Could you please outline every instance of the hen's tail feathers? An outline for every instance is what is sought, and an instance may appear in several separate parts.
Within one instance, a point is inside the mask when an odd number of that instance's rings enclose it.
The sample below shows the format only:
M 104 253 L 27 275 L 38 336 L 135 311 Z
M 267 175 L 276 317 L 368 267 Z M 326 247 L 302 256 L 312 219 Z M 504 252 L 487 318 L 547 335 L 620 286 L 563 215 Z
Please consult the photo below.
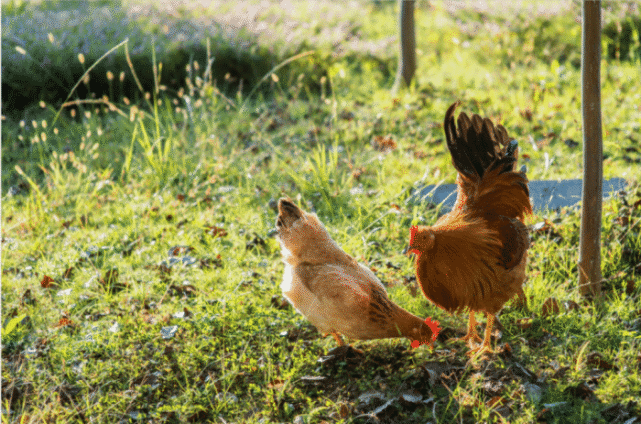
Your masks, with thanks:
M 463 179 L 475 186 L 475 195 L 465 188 L 468 201 L 480 205 L 487 212 L 495 212 L 500 215 L 523 218 L 524 213 L 532 211 L 529 196 L 528 180 L 524 172 L 515 171 L 518 154 L 518 144 L 515 139 L 511 141 L 505 128 L 500 125 L 494 126 L 490 120 L 475 114 L 470 118 L 462 111 L 455 123 L 454 112 L 460 102 L 456 102 L 448 108 L 444 122 L 445 133 L 448 147 L 452 157 L 453 164 Z

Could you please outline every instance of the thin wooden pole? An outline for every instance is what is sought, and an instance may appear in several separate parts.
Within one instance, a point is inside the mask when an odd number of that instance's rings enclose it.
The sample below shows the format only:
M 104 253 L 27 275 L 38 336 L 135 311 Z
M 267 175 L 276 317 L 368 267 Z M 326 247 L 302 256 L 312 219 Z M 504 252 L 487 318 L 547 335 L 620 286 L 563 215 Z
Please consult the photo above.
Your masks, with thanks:
M 602 181 L 603 177 L 601 104 L 600 83 L 601 43 L 601 5 L 599 0 L 583 0 L 582 35 L 582 109 L 583 131 L 583 171 L 582 204 L 579 261 L 579 291 L 583 296 L 592 297 L 600 295 L 602 274 L 601 269 L 600 241 L 602 206 Z
M 400 45 L 398 69 L 393 89 L 393 91 L 397 91 L 403 82 L 409 87 L 416 70 L 416 50 L 415 27 L 414 14 L 415 0 L 399 0 L 399 33 Z

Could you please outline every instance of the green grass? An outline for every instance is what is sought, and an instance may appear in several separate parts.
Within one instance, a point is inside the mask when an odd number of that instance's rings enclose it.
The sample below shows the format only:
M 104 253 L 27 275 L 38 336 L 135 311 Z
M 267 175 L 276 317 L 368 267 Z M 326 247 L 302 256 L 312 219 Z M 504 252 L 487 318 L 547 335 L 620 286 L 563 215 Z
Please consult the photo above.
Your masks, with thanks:
M 76 105 L 75 117 L 65 111 L 53 122 L 63 98 L 29 108 L 22 117 L 5 116 L 2 127 L 2 422 L 117 422 L 360 423 L 384 401 L 364 402 L 364 393 L 380 392 L 387 400 L 411 394 L 422 401 L 398 399 L 377 415 L 382 422 L 424 423 L 493 422 L 603 423 L 640 416 L 641 366 L 641 212 L 638 60 L 603 59 L 604 176 L 627 178 L 629 190 L 604 204 L 602 245 L 603 299 L 591 303 L 580 299 L 577 288 L 579 212 L 572 208 L 528 218 L 535 228 L 527 273 L 530 313 L 508 304 L 500 316 L 504 329 L 496 345 L 512 348 L 489 361 L 467 361 L 463 345 L 439 339 L 435 350 L 411 349 L 407 341 L 356 342 L 366 353 L 362 359 L 318 362 L 334 345 L 290 307 L 283 307 L 279 286 L 283 270 L 278 243 L 268 235 L 274 224 L 273 200 L 285 195 L 316 211 L 338 244 L 381 277 L 393 300 L 419 316 L 439 319 L 449 337 L 465 328 L 465 316 L 451 316 L 431 305 L 416 289 L 412 260 L 402 254 L 411 224 L 435 221 L 437 210 L 406 202 L 418 185 L 455 181 L 441 126 L 444 110 L 458 98 L 464 102 L 462 109 L 493 117 L 518 139 L 530 179 L 581 177 L 580 72 L 572 61 L 578 42 L 573 11 L 552 18 L 520 17 L 503 26 L 503 17 L 482 15 L 487 24 L 498 23 L 497 32 L 468 30 L 479 14 L 463 10 L 455 15 L 422 4 L 417 11 L 420 57 L 416 83 L 393 99 L 390 94 L 395 68 L 393 53 L 385 49 L 372 52 L 356 49 L 335 56 L 323 39 L 256 65 L 265 81 L 248 97 L 256 85 L 234 90 L 208 72 L 207 58 L 192 64 L 183 92 L 162 89 L 164 71 L 145 101 L 144 91 L 127 103 L 110 96 L 105 103 Z M 385 3 L 361 5 L 370 20 L 360 20 L 350 33 L 359 40 L 383 43 L 395 34 L 394 7 Z M 376 136 L 389 136 L 397 143 L 394 151 L 380 152 L 371 143 Z M 268 74 L 279 62 L 309 49 L 317 50 Z M 550 298 L 558 299 L 559 311 L 548 315 L 542 306 Z M 123 39 L 92 48 L 97 58 Z M 315 82 L 297 75 L 304 69 L 316 69 Z M 567 40 L 547 45 L 559 33 L 568 34 Z M 326 28 L 318 22 L 310 27 L 321 35 Z M 515 48 L 522 40 L 531 41 L 531 48 Z M 275 29 L 285 23 L 274 18 Z

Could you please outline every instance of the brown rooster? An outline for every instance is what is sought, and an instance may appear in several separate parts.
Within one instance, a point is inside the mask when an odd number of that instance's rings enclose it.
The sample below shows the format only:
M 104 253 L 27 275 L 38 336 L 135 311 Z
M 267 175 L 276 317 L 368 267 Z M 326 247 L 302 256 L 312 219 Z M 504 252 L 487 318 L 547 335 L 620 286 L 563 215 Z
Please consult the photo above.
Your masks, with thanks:
M 434 340 L 432 326 L 399 306 L 390 299 L 383 285 L 370 269 L 358 263 L 333 240 L 315 214 L 305 212 L 290 200 L 282 197 L 278 204 L 278 217 L 276 222 L 285 268 L 281 287 L 283 294 L 293 306 L 325 335 L 332 334 L 339 345 L 344 345 L 339 333 L 353 339 L 363 340 L 404 337 L 422 344 L 432 344 Z
M 455 124 L 454 111 L 460 102 L 455 102 L 446 112 L 444 123 L 445 133 L 453 164 L 457 171 L 457 199 L 453 210 L 439 219 L 433 226 L 413 226 L 410 231 L 410 251 L 416 254 L 416 269 L 417 279 L 425 296 L 438 306 L 449 312 L 469 310 L 469 325 L 465 338 L 473 352 L 492 352 L 490 341 L 495 316 L 515 294 L 524 299 L 522 285 L 524 281 L 529 237 L 527 228 L 523 221 L 525 213 L 532 213 L 526 173 L 515 171 L 518 145 L 516 141 L 509 142 L 507 131 L 500 125 L 495 127 L 489 119 L 474 115 L 470 118 L 463 112 L 458 117 L 458 130 Z M 487 323 L 482 346 L 473 348 L 472 341 L 481 342 L 476 330 L 475 312 L 486 312 Z

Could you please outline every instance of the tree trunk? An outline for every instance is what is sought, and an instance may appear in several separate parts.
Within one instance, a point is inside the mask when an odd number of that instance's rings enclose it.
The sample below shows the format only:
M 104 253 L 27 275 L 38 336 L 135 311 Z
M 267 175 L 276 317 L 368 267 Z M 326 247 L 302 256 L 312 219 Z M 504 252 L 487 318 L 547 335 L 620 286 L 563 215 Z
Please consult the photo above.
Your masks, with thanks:
M 579 262 L 579 289 L 582 296 L 591 297 L 600 295 L 602 274 L 601 272 L 600 237 L 601 230 L 603 162 L 602 147 L 601 101 L 600 88 L 601 36 L 601 5 L 599 0 L 583 0 L 582 33 L 582 109 L 583 131 L 583 175 L 581 224 Z
M 400 42 L 399 61 L 398 68 L 393 90 L 394 92 L 398 91 L 403 81 L 407 87 L 409 86 L 414 76 L 416 68 L 416 52 L 415 29 L 414 14 L 415 0 L 399 0 L 399 36 Z

